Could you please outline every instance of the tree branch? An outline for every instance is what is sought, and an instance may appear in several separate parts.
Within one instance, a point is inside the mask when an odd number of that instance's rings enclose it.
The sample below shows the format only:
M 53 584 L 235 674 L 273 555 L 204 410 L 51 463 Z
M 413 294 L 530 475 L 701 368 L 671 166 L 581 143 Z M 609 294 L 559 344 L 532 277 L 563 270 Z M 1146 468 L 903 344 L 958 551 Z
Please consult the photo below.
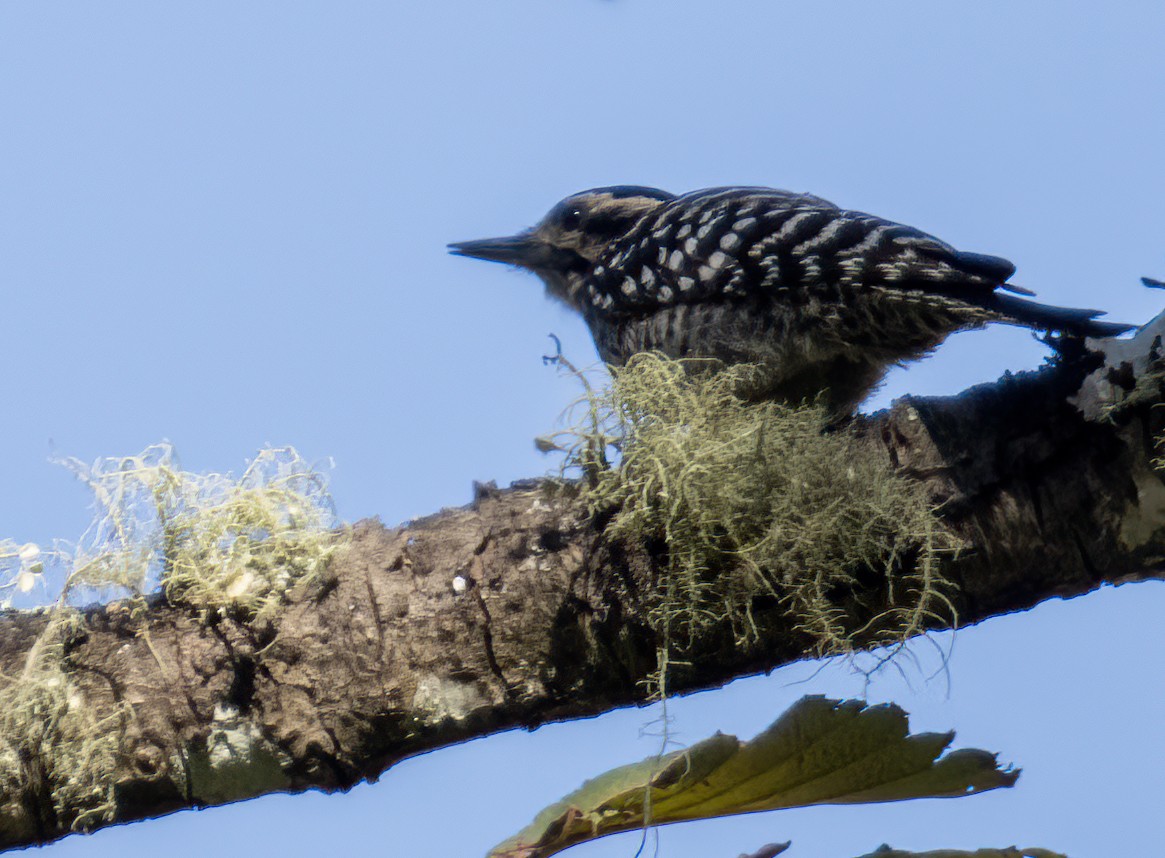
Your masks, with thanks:
M 211 625 L 156 598 L 142 618 L 123 602 L 89 609 L 64 638 L 65 667 L 79 704 L 98 712 L 124 712 L 113 823 L 283 791 L 345 789 L 414 754 L 498 730 L 593 714 L 645 699 L 644 679 L 655 666 L 656 641 L 643 618 L 658 547 L 624 544 L 607 538 L 576 501 L 533 480 L 502 490 L 478 486 L 473 504 L 390 529 L 373 520 L 357 524 L 350 547 L 333 562 L 328 579 L 293 591 L 285 611 L 261 628 L 226 618 Z M 948 522 L 970 545 L 945 572 L 959 586 L 954 598 L 963 625 L 1111 583 L 1161 577 L 1165 551 L 1165 487 L 1152 462 L 1164 423 L 1161 345 L 1165 317 L 1159 317 L 1133 340 L 1105 342 L 1089 354 L 1065 342 L 1055 365 L 943 398 L 908 398 L 855 424 L 869 451 L 928 485 Z M 668 679 L 673 693 L 708 688 L 803 658 L 807 645 L 772 599 L 755 607 L 763 645 L 742 650 L 727 628 L 708 636 L 691 666 Z M 20 762 L 17 775 L 0 780 L 0 846 L 9 848 L 51 841 L 68 833 L 83 808 L 61 805 L 59 787 L 41 758 L 4 750 Z M 0 617 L 0 670 L 17 677 L 49 617 L 45 612 L 9 611 Z M 867 608 L 841 601 L 859 625 Z

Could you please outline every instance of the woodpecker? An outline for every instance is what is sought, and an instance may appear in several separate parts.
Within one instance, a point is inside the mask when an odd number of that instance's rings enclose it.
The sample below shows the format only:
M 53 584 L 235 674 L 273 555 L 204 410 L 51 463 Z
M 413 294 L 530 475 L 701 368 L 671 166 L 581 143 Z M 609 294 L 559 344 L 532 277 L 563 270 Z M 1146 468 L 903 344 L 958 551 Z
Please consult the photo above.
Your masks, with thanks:
M 998 322 L 1079 337 L 1111 337 L 1135 326 L 1096 320 L 1102 311 L 1056 307 L 1024 299 L 1035 293 L 1008 282 L 1016 267 L 1004 258 L 961 251 L 920 230 L 857 211 L 844 210 L 816 196 L 766 188 L 729 187 L 700 190 L 677 196 L 648 186 L 614 186 L 585 191 L 563 199 L 533 228 L 508 237 L 449 244 L 454 254 L 518 266 L 540 275 L 548 294 L 583 315 L 603 361 L 621 366 L 636 352 L 656 350 L 675 358 L 711 358 L 726 364 L 753 363 L 762 366 L 759 396 L 795 403 L 820 397 L 838 415 L 850 415 L 892 366 L 928 355 L 950 334 Z

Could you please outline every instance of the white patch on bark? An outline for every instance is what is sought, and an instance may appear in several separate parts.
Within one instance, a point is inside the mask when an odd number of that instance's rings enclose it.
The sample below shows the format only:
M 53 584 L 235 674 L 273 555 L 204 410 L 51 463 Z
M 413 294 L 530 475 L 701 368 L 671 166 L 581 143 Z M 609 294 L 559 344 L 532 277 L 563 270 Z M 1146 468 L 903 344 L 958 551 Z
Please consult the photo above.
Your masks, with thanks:
M 454 681 L 440 676 L 424 676 L 418 683 L 413 700 L 413 705 L 423 722 L 430 725 L 436 725 L 450 719 L 457 720 L 464 720 L 474 711 L 490 703 L 474 685 Z

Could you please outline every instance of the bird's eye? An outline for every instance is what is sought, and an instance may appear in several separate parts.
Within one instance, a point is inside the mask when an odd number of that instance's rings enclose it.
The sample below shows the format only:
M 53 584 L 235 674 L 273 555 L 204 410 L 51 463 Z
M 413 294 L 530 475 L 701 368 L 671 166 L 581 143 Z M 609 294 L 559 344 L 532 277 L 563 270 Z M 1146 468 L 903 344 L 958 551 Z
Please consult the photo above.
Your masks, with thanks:
M 582 223 L 582 211 L 578 209 L 573 209 L 567 211 L 564 215 L 561 222 L 562 227 L 566 230 L 571 231 L 579 229 Z

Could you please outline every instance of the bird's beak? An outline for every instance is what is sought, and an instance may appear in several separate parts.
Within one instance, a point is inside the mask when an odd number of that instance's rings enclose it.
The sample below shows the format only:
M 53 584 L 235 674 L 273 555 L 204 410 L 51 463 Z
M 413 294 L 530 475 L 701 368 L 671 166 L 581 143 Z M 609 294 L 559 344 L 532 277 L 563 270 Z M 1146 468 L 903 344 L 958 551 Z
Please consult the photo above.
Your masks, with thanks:
M 530 268 L 534 268 L 545 261 L 549 249 L 545 243 L 537 239 L 528 231 L 513 236 L 485 239 L 449 244 L 448 249 L 452 254 Z

